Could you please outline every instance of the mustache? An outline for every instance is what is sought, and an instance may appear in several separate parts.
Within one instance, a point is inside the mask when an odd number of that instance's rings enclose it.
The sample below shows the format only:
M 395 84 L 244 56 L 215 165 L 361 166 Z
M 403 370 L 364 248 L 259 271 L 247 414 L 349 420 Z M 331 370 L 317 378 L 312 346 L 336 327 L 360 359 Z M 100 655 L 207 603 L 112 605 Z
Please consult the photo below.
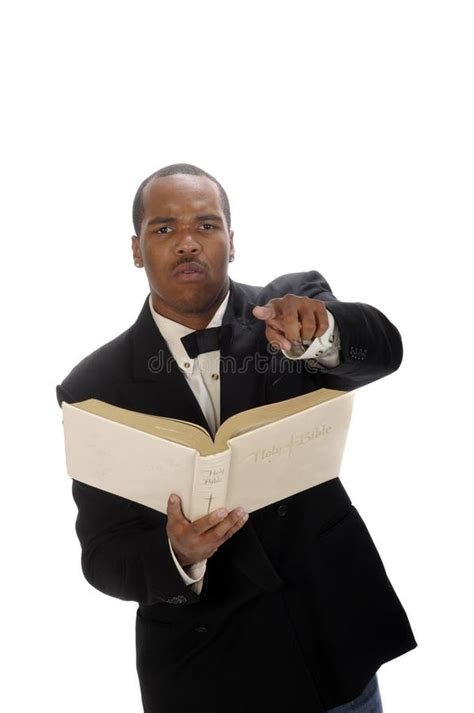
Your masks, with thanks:
M 189 264 L 196 265 L 200 267 L 204 270 L 206 270 L 207 266 L 202 262 L 201 261 L 194 258 L 190 258 L 188 259 L 184 259 L 175 264 L 173 271 L 178 269 L 181 265 Z

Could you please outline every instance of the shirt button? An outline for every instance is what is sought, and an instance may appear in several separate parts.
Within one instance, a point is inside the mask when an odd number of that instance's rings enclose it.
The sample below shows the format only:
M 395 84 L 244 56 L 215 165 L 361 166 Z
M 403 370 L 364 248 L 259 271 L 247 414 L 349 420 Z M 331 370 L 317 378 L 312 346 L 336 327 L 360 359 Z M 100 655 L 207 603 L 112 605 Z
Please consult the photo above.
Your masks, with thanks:
M 219 378 L 219 374 L 215 373 L 214 373 L 211 375 L 213 380 L 218 380 Z
M 183 366 L 185 367 L 183 368 L 188 368 L 190 367 L 190 363 L 188 362 L 184 362 Z
M 199 633 L 207 633 L 208 630 L 207 627 L 203 626 L 199 626 L 195 628 L 195 631 Z
M 329 338 L 330 343 L 331 342 L 334 342 L 335 336 L 333 335 L 332 334 Z
M 286 505 L 283 504 L 278 506 L 277 511 L 278 516 L 282 517 L 286 516 L 287 512 L 288 509 Z

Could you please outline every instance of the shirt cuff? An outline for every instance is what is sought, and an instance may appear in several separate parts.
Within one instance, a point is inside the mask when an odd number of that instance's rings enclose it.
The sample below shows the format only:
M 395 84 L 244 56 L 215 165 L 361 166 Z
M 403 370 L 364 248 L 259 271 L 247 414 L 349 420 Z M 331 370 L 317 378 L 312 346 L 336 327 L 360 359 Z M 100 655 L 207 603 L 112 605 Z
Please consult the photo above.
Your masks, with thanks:
M 196 593 L 200 593 L 206 568 L 207 560 L 203 560 L 188 566 L 186 572 L 180 564 L 176 557 L 171 544 L 170 538 L 168 536 L 168 541 L 171 554 L 180 575 L 186 585 L 196 585 L 191 587 Z
M 340 335 L 338 326 L 331 312 L 327 309 L 329 325 L 325 333 L 311 341 L 305 340 L 301 343 L 308 348 L 299 355 L 296 347 L 289 350 L 282 350 L 283 354 L 290 359 L 314 359 L 321 363 L 321 365 L 328 368 L 332 368 L 340 364 Z

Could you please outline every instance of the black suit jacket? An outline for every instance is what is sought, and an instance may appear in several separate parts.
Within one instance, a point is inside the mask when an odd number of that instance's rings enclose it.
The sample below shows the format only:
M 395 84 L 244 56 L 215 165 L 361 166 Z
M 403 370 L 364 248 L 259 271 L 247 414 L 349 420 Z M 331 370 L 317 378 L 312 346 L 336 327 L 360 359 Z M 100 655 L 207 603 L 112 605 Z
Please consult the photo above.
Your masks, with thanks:
M 389 580 L 369 532 L 338 477 L 323 484 L 252 513 L 247 523 L 208 560 L 203 589 L 199 596 L 183 583 L 168 548 L 164 514 L 73 480 L 72 491 L 78 510 L 76 529 L 82 548 L 82 569 L 91 585 L 110 596 L 138 602 L 136 625 L 137 669 L 146 713 L 182 713 L 191 708 L 208 712 L 253 713 L 263 710 L 282 713 L 291 706 L 319 713 L 357 697 L 381 664 L 417 646 L 407 616 Z M 222 322 L 232 324 L 232 341 L 221 353 L 221 421 L 242 410 L 299 395 L 322 387 L 351 390 L 392 373 L 402 361 L 402 342 L 398 330 L 378 309 L 367 304 L 337 301 L 324 277 L 316 271 L 282 275 L 263 288 L 230 281 L 230 297 Z M 75 402 L 94 397 L 127 409 L 193 421 L 208 429 L 204 415 L 151 316 L 147 296 L 137 320 L 130 328 L 80 361 L 57 388 L 57 401 Z M 341 337 L 341 364 L 333 369 L 315 368 L 314 362 L 294 361 L 268 351 L 264 322 L 253 317 L 252 307 L 289 292 L 323 300 L 339 326 Z

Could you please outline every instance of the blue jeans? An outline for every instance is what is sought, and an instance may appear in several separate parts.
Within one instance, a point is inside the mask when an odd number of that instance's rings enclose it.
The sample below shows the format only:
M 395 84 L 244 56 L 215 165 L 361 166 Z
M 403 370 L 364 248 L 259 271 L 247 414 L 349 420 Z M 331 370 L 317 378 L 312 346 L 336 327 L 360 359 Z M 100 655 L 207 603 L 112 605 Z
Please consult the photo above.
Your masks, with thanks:
M 383 713 L 382 703 L 378 684 L 377 675 L 375 674 L 369 682 L 363 692 L 358 697 L 351 701 L 331 709 L 326 713 Z

